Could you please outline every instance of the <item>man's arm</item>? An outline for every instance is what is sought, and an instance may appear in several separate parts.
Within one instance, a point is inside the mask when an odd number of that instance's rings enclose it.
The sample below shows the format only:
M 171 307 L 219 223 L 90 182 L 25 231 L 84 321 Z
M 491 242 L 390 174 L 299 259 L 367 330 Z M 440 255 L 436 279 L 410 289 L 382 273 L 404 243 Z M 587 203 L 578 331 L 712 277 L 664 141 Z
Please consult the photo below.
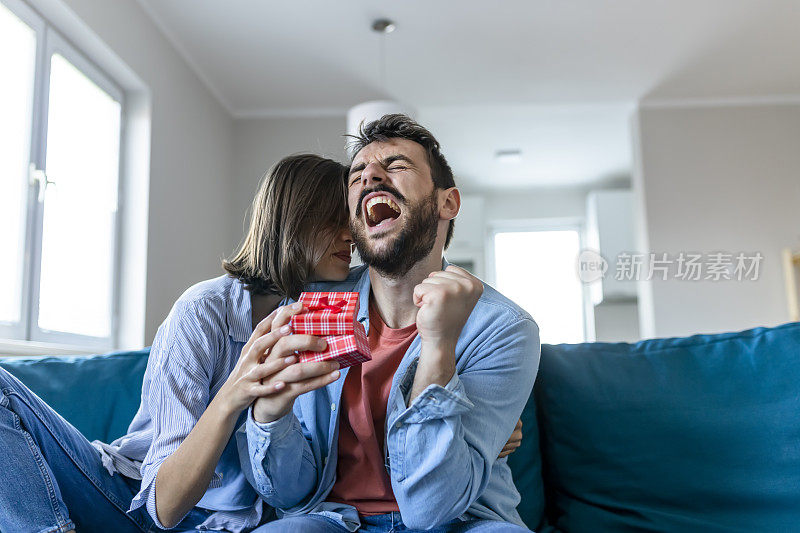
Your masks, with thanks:
M 413 296 L 415 305 L 419 308 L 416 319 L 417 328 L 421 339 L 421 353 L 408 403 L 413 402 L 424 389 L 433 384 L 444 386 L 449 383 L 455 373 L 455 350 L 461 332 L 468 318 L 483 292 L 483 283 L 461 267 L 450 265 L 445 270 L 431 273 L 428 277 L 415 287 Z
M 301 505 L 316 486 L 318 470 L 308 439 L 313 436 L 304 433 L 300 420 L 293 411 L 295 400 L 300 395 L 326 386 L 339 378 L 338 362 L 301 362 L 292 364 L 265 380 L 276 384 L 276 392 L 268 396 L 259 397 L 248 410 L 247 420 L 244 429 L 237 432 L 237 442 L 242 468 L 248 480 L 267 503 L 276 508 L 287 509 Z M 326 346 L 325 340 L 314 336 L 292 334 L 281 338 L 270 352 L 267 359 L 291 357 L 297 351 L 323 351 Z M 290 331 L 288 324 L 291 317 L 302 311 L 303 305 L 296 303 L 280 309 L 272 324 L 272 331 Z
M 532 320 L 524 318 L 498 331 L 472 354 L 467 367 L 453 376 L 446 386 L 431 384 L 407 404 L 408 408 L 390 421 L 387 436 L 393 490 L 405 524 L 414 529 L 426 529 L 446 522 L 463 514 L 482 493 L 488 484 L 493 465 L 512 431 L 529 397 L 538 367 L 539 353 L 538 329 Z
M 251 407 L 244 427 L 237 434 L 237 440 L 243 472 L 255 489 L 266 503 L 275 508 L 288 509 L 299 505 L 315 488 L 317 476 L 317 466 L 308 442 L 302 431 L 300 422 L 292 412 L 272 423 L 260 424 L 254 420 Z
M 538 329 L 530 317 L 509 314 L 506 322 L 495 324 L 496 331 L 485 331 L 485 338 L 464 357 L 465 367 L 456 374 L 456 345 L 466 322 L 480 298 L 483 288 L 482 282 L 461 268 L 451 265 L 443 271 L 433 273 L 414 288 L 414 302 L 419 308 L 416 320 L 421 342 L 421 354 L 411 384 L 401 384 L 401 390 L 409 391 L 406 397 L 406 409 L 392 420 L 387 432 L 393 489 L 405 523 L 410 527 L 424 529 L 440 524 L 459 516 L 476 500 L 487 486 L 493 465 L 511 433 L 532 389 L 538 367 L 539 348 Z

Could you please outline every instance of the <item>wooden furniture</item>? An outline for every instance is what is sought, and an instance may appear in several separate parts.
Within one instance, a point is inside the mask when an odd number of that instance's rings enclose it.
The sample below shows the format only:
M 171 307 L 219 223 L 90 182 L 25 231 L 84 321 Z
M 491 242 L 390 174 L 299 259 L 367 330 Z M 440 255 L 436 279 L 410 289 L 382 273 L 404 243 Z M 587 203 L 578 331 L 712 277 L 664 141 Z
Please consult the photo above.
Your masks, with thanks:
M 783 252 L 783 260 L 786 284 L 787 300 L 791 321 L 800 321 L 800 251 L 793 251 L 787 248 Z

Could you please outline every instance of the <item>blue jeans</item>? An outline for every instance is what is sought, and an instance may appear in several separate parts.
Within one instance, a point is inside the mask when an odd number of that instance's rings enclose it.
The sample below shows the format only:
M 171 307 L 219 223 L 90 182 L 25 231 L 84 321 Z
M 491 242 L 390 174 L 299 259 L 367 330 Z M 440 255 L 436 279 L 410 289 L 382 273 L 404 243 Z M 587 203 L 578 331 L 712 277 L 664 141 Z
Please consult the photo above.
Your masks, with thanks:
M 5 369 L 0 368 L 0 470 L 2 477 L 0 484 L 0 531 L 26 533 L 62 533 L 76 528 L 81 532 L 101 532 L 140 533 L 157 529 L 143 507 L 130 515 L 126 513 L 140 486 L 140 481 L 127 478 L 117 473 L 112 475 L 103 467 L 99 453 L 83 435 Z M 209 515 L 206 511 L 195 509 L 178 525 L 177 531 L 192 530 Z
M 338 522 L 330 518 L 320 515 L 311 514 L 280 519 L 261 526 L 251 533 L 279 533 L 292 532 L 315 533 L 349 533 L 347 529 Z M 510 523 L 497 521 L 476 519 L 464 522 L 457 519 L 443 525 L 424 532 L 429 533 L 531 533 L 528 529 Z M 394 512 L 386 514 L 360 517 L 361 527 L 358 531 L 365 533 L 392 533 L 397 532 L 414 533 L 423 531 L 409 529 L 403 524 L 400 513 Z

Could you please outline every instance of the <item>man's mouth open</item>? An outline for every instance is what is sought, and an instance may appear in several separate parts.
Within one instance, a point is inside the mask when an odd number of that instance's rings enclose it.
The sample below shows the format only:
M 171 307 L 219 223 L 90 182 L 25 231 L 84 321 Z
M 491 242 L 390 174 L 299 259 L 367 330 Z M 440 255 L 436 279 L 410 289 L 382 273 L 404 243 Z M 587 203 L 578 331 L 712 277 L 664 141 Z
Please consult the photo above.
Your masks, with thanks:
M 402 211 L 397 202 L 391 197 L 384 193 L 374 193 L 366 197 L 364 201 L 364 207 L 365 219 L 368 227 L 375 230 L 382 229 L 388 229 L 393 223 L 401 215 Z

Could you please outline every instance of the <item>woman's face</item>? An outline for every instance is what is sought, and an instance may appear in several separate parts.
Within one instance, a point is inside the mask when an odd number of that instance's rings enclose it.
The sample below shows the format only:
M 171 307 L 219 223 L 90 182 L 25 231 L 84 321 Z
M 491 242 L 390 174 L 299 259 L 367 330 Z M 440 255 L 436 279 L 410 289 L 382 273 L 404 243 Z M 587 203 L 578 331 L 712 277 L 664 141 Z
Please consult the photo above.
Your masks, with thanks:
M 345 280 L 349 272 L 351 257 L 351 251 L 352 237 L 349 228 L 345 226 L 335 236 L 333 240 L 328 246 L 320 261 L 316 264 L 313 270 L 313 277 L 315 281 L 340 281 Z

